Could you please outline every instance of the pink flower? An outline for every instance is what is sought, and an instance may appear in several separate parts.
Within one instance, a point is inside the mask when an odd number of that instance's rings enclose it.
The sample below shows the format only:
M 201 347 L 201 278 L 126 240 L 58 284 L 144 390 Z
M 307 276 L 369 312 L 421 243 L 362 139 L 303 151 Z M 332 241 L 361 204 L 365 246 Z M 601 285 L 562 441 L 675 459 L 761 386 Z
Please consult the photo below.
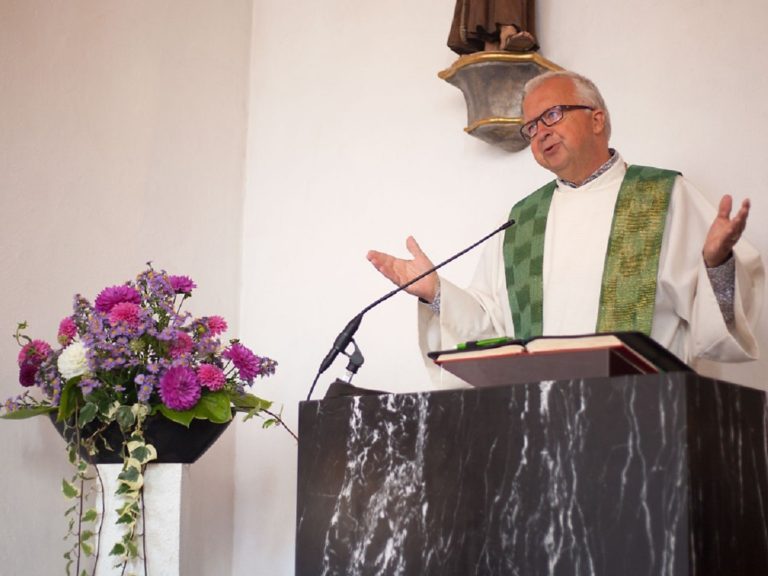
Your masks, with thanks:
M 179 276 L 169 275 L 168 278 L 172 288 L 176 294 L 191 294 L 192 290 L 197 287 L 193 280 L 192 280 L 187 276 Z
M 66 346 L 71 343 L 77 334 L 77 327 L 73 318 L 71 317 L 65 317 L 60 323 L 58 331 L 57 340 L 61 346 Z
M 257 376 L 261 373 L 261 359 L 257 356 L 249 349 L 241 344 L 236 342 L 222 352 L 222 357 L 226 359 L 230 359 L 234 365 L 238 370 L 241 379 L 249 383 Z
M 176 366 L 170 368 L 161 378 L 159 384 L 159 394 L 164 405 L 171 409 L 181 411 L 190 409 L 196 405 L 201 395 L 201 387 L 195 373 L 191 368 L 184 366 Z
M 228 327 L 227 323 L 223 317 L 219 316 L 211 316 L 207 318 L 207 324 L 210 332 L 212 336 L 216 336 L 226 331 Z
M 226 379 L 224 372 L 217 366 L 209 364 L 203 364 L 198 368 L 197 375 L 201 385 L 213 391 L 219 390 L 224 387 Z
M 116 325 L 123 322 L 130 326 L 135 328 L 139 325 L 141 308 L 137 304 L 130 302 L 121 302 L 114 305 L 109 312 L 109 320 L 112 325 Z
M 177 330 L 175 339 L 172 342 L 170 348 L 170 356 L 175 359 L 182 357 L 190 353 L 194 347 L 194 340 L 185 332 Z
M 24 364 L 31 364 L 38 367 L 48 355 L 52 353 L 52 349 L 49 344 L 41 340 L 33 340 L 23 346 L 18 356 L 18 364 L 20 367 Z
M 22 386 L 27 387 L 34 385 L 36 375 L 40 366 L 43 362 L 52 352 L 52 348 L 45 342 L 41 340 L 33 340 L 23 346 L 19 354 L 17 359 L 20 370 L 19 373 L 19 381 Z
M 138 291 L 132 287 L 127 285 L 119 285 L 106 288 L 100 292 L 95 301 L 95 307 L 97 311 L 104 313 L 109 313 L 115 305 L 125 302 L 129 302 L 137 305 L 141 303 L 141 297 Z

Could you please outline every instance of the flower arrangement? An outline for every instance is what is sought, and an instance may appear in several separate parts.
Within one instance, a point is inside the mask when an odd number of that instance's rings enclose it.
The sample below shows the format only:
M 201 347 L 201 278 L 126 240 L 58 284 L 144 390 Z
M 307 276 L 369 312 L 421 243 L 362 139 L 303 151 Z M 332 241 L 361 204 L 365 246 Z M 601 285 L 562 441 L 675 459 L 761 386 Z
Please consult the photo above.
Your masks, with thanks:
M 256 379 L 273 375 L 277 362 L 255 354 L 236 339 L 223 346 L 221 336 L 227 329 L 227 322 L 220 316 L 195 317 L 181 309 L 197 285 L 188 277 L 171 275 L 148 266 L 134 281 L 101 290 L 93 304 L 80 295 L 74 297 L 73 314 L 62 319 L 58 331 L 58 348 L 25 335 L 26 323 L 19 324 L 15 337 L 21 348 L 18 358 L 20 384 L 29 390 L 5 402 L 2 418 L 17 419 L 43 415 L 53 415 L 68 442 L 68 455 L 76 470 L 72 478 L 63 482 L 64 495 L 76 502 L 67 512 L 70 517 L 69 533 L 78 540 L 66 554 L 68 575 L 73 565 L 78 576 L 85 557 L 96 555 L 93 564 L 98 563 L 98 548 L 93 544 L 100 531 L 82 528 L 89 522 L 95 523 L 102 515 L 88 503 L 96 489 L 88 487 L 99 471 L 91 466 L 94 457 L 109 449 L 105 439 L 107 428 L 118 426 L 123 440 L 120 454 L 123 464 L 118 491 L 125 504 L 118 511 L 118 523 L 124 525 L 124 536 L 109 552 L 123 566 L 140 556 L 139 544 L 143 474 L 146 464 L 158 457 L 154 446 L 145 439 L 145 424 L 149 418 L 165 418 L 187 427 L 197 418 L 224 425 L 238 412 L 263 418 L 265 427 L 276 424 L 285 426 L 279 415 L 270 411 L 271 403 L 248 392 Z M 41 392 L 42 399 L 30 393 L 33 387 Z

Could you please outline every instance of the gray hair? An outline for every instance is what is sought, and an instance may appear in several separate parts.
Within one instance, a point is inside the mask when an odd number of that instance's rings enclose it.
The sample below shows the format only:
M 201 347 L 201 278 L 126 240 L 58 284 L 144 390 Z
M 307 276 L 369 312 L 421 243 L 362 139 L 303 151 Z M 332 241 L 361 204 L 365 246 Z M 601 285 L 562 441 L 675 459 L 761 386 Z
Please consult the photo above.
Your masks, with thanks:
M 604 100 L 597 87 L 591 80 L 577 73 L 570 71 L 564 70 L 562 71 L 549 71 L 534 77 L 525 84 L 522 96 L 522 102 L 532 92 L 548 80 L 563 78 L 571 81 L 575 88 L 577 96 L 583 103 L 594 107 L 603 110 L 605 114 L 605 127 L 607 139 L 611 136 L 611 125 L 610 114 Z

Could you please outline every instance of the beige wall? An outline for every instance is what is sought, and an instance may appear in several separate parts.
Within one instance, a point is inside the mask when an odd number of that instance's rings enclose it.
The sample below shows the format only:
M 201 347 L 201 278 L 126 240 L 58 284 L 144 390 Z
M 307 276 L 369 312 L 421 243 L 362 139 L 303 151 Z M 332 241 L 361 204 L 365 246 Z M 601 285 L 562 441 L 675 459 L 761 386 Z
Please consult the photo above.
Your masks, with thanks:
M 412 232 L 436 262 L 472 242 L 499 223 L 515 200 L 551 178 L 524 152 L 515 156 L 500 152 L 462 133 L 467 116 L 461 93 L 435 76 L 455 59 L 444 45 L 453 5 L 449 0 L 381 2 L 291 2 L 255 1 L 253 45 L 251 116 L 244 238 L 242 323 L 245 337 L 262 340 L 281 364 L 278 378 L 268 386 L 285 404 L 287 418 L 295 422 L 297 407 L 335 336 L 358 311 L 391 288 L 363 258 L 370 247 L 405 253 L 404 238 Z M 601 86 L 614 118 L 613 144 L 629 161 L 679 169 L 713 200 L 725 192 L 752 197 L 754 207 L 747 235 L 765 255 L 768 251 L 768 197 L 762 168 L 768 144 L 768 78 L 762 58 L 768 48 L 763 28 L 768 18 L 768 4 L 761 0 L 713 1 L 615 0 L 538 1 L 542 54 L 557 63 L 590 76 Z M 296 450 L 251 428 L 237 435 L 237 497 L 235 574 L 249 574 L 255 557 L 263 573 L 292 574 Z M 367 360 L 354 382 L 374 389 L 413 390 L 426 386 L 426 376 L 417 353 L 414 300 L 402 294 L 366 316 L 356 338 Z M 759 363 L 723 369 L 724 378 L 768 388 L 762 376 L 768 367 L 768 309 L 759 328 L 765 358 Z M 461 284 L 469 281 L 478 256 L 470 254 L 445 269 L 445 276 Z M 333 377 L 344 373 L 340 359 L 322 379 L 315 397 L 321 397 Z
M 189 308 L 199 314 L 224 314 L 235 334 L 238 324 L 241 220 L 251 18 L 251 0 L 218 3 L 174 0 L 167 2 L 3 0 L 0 6 L 0 261 L 4 282 L 0 311 L 0 392 L 3 398 L 18 393 L 15 359 L 18 349 L 11 338 L 17 320 L 29 320 L 31 334 L 53 341 L 59 320 L 70 312 L 72 296 L 78 291 L 92 298 L 103 287 L 132 278 L 150 260 L 171 272 L 190 275 L 200 286 Z M 63 444 L 47 421 L 0 422 L 4 472 L 0 476 L 0 542 L 3 574 L 63 574 L 64 501 L 60 493 L 60 479 L 68 472 Z M 192 551 L 183 574 L 229 574 L 232 544 L 234 430 L 229 430 L 219 444 L 192 469 L 190 487 L 195 503 L 185 545 Z

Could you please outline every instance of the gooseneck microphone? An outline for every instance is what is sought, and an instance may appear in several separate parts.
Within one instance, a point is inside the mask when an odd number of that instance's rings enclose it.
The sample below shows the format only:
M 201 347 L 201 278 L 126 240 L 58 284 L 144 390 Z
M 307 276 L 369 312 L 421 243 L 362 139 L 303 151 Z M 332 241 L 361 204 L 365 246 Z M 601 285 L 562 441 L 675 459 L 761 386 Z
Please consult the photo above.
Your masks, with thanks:
M 332 347 L 323 360 L 307 395 L 307 401 L 310 399 L 320 375 L 326 371 L 340 353 L 344 354 L 346 349 L 353 340 L 354 336 L 360 325 L 363 317 L 368 311 L 400 292 L 405 290 L 412 285 L 468 252 L 497 234 L 513 225 L 515 221 L 510 219 L 499 227 L 469 246 L 445 260 L 413 278 L 404 284 L 397 287 L 367 306 L 351 319 L 335 339 Z

